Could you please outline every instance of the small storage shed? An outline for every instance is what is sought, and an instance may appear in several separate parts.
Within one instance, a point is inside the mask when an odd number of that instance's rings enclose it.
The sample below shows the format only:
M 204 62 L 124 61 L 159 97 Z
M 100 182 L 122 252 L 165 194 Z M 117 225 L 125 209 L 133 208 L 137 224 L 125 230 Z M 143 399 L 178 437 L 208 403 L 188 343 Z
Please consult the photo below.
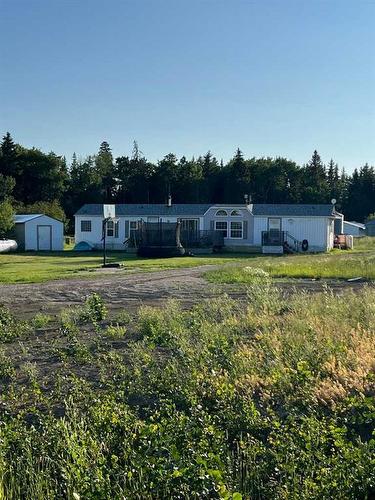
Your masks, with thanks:
M 371 219 L 370 221 L 366 222 L 366 234 L 369 236 L 375 236 L 375 219 Z
M 347 235 L 351 235 L 355 237 L 361 237 L 366 235 L 365 232 L 365 225 L 357 222 L 352 222 L 344 221 L 344 234 Z
M 15 216 L 15 231 L 17 243 L 20 250 L 30 251 L 62 251 L 64 247 L 64 226 L 62 222 L 49 216 L 42 214 L 21 214 Z

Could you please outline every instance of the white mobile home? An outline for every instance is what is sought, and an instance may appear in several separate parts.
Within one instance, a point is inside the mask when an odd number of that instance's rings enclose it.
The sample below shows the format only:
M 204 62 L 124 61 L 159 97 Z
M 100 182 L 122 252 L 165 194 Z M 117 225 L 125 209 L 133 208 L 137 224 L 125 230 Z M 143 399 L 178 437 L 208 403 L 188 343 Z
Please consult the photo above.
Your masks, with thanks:
M 64 247 L 64 226 L 62 222 L 58 220 L 43 214 L 24 214 L 15 216 L 15 230 L 17 243 L 20 250 L 31 251 L 62 251 Z
M 333 248 L 334 236 L 334 220 L 343 216 L 336 212 L 332 205 L 252 204 L 247 204 L 116 204 L 116 221 L 111 221 L 107 226 L 106 242 L 109 248 L 122 250 L 128 244 L 131 232 L 137 229 L 139 221 L 154 222 L 181 222 L 181 226 L 184 230 L 194 232 L 220 232 L 224 239 L 224 247 L 238 251 L 257 250 L 266 253 L 283 253 L 283 251 L 301 251 L 324 252 Z M 75 215 L 75 243 L 86 242 L 94 248 L 102 248 L 103 204 L 86 204 Z

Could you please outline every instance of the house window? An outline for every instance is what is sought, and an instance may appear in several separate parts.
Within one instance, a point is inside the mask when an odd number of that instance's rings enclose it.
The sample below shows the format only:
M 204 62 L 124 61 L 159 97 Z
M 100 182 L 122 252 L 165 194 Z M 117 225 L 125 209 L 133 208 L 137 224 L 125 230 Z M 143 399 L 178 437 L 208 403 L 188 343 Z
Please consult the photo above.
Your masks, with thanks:
M 224 217 L 228 215 L 226 210 L 219 210 L 216 212 L 216 216 L 224 216 Z
M 233 238 L 237 238 L 242 239 L 243 237 L 243 226 L 242 221 L 240 222 L 231 222 L 231 226 L 230 237 Z
M 240 216 L 242 215 L 239 210 L 232 210 L 231 215 L 232 216 L 237 216 L 235 217 Z
M 91 227 L 91 220 L 81 220 L 81 232 L 91 232 L 92 228 Z
M 138 221 L 130 221 L 130 229 L 131 231 L 139 229 L 138 228 Z
M 119 232 L 119 226 L 118 228 L 119 222 L 117 221 L 109 220 L 107 223 L 107 237 L 113 237 L 118 238 Z
M 223 236 L 225 239 L 228 235 L 228 231 L 227 222 L 225 221 L 215 221 L 215 230 L 220 232 Z

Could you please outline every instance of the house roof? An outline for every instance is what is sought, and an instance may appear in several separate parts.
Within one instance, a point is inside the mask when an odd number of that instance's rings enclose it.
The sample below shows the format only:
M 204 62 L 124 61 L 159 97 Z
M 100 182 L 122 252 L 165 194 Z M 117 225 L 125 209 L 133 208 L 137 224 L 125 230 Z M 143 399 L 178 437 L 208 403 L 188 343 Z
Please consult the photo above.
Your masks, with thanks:
M 164 204 L 116 204 L 116 216 L 180 216 L 184 215 L 195 216 L 203 216 L 204 214 L 212 205 L 208 204 L 173 204 L 169 207 Z M 103 204 L 86 204 L 77 211 L 75 215 L 92 215 L 94 216 L 103 215 Z
M 173 204 L 169 207 L 164 204 L 116 204 L 116 216 L 203 216 L 209 208 L 234 207 L 247 207 L 243 204 Z M 252 211 L 254 215 L 259 216 L 323 216 L 327 217 L 335 215 L 334 207 L 330 204 L 321 205 L 315 204 L 254 204 Z M 75 215 L 99 216 L 103 215 L 103 204 L 86 204 L 78 210 Z
M 327 217 L 335 215 L 333 205 L 329 204 L 254 204 L 253 209 L 253 214 L 260 216 L 323 216 Z
M 42 216 L 44 214 L 19 214 L 14 216 L 14 221 L 16 224 L 20 223 L 24 223 L 34 219 Z

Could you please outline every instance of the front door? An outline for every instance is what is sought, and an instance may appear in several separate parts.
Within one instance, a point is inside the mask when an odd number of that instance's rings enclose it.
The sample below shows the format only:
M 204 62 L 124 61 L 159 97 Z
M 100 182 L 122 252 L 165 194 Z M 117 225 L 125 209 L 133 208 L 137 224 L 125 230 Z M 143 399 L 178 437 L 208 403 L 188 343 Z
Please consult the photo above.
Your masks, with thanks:
M 38 250 L 44 251 L 48 251 L 52 250 L 52 227 L 49 225 L 38 225 L 37 228 L 37 246 Z
M 268 221 L 268 236 L 269 244 L 273 245 L 280 244 L 281 238 L 281 218 L 269 218 Z

